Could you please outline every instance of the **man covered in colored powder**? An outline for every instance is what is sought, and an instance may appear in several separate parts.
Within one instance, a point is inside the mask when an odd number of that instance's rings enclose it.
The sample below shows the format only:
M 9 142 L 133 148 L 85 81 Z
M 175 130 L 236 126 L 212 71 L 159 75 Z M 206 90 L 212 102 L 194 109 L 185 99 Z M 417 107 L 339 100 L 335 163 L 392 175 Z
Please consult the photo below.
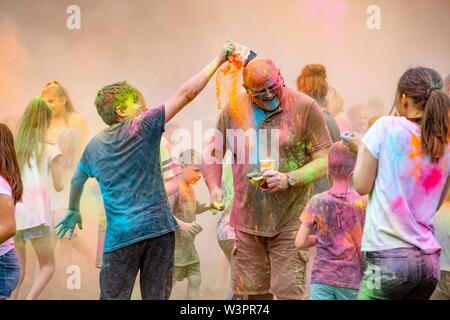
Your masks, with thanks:
M 303 299 L 305 294 L 304 276 L 307 257 L 306 252 L 299 252 L 295 247 L 295 238 L 299 225 L 299 216 L 311 195 L 311 183 L 325 175 L 327 168 L 327 154 L 331 141 L 320 107 L 313 99 L 284 85 L 284 81 L 279 70 L 269 58 L 255 58 L 246 65 L 243 72 L 244 86 L 246 91 L 236 97 L 235 105 L 228 105 L 221 113 L 216 127 L 221 134 L 217 134 L 210 152 L 205 155 L 203 172 L 211 195 L 211 205 L 221 203 L 223 195 L 220 187 L 222 171 L 221 159 L 229 148 L 233 154 L 234 199 L 230 223 L 236 230 L 236 241 L 233 258 L 233 292 L 238 295 L 248 295 L 248 299 L 273 299 L 273 294 L 279 299 Z M 240 131 L 249 129 L 266 129 L 270 137 L 279 137 L 279 146 L 276 146 L 279 155 L 278 170 L 267 170 L 263 174 L 268 190 L 264 190 L 248 182 L 247 174 L 259 169 L 258 164 L 261 156 L 259 138 L 251 137 L 241 147 L 234 143 Z
M 200 93 L 220 65 L 226 61 L 229 53 L 233 51 L 234 44 L 230 41 L 222 49 L 218 56 L 200 72 L 181 86 L 175 94 L 163 105 L 147 109 L 143 96 L 138 90 L 125 82 L 115 83 L 104 87 L 98 92 L 95 103 L 99 114 L 108 127 L 96 135 L 86 147 L 72 179 L 68 211 L 65 217 L 56 227 L 61 227 L 56 235 L 63 237 L 68 231 L 71 238 L 77 223 L 81 230 L 80 200 L 84 185 L 88 177 L 95 177 L 101 188 L 107 219 L 107 227 L 104 246 L 103 264 L 100 274 L 100 299 L 130 299 L 138 270 L 140 274 L 140 290 L 143 299 L 168 299 L 171 293 L 172 285 L 176 222 L 171 212 L 164 185 L 160 161 L 160 143 L 165 124 Z

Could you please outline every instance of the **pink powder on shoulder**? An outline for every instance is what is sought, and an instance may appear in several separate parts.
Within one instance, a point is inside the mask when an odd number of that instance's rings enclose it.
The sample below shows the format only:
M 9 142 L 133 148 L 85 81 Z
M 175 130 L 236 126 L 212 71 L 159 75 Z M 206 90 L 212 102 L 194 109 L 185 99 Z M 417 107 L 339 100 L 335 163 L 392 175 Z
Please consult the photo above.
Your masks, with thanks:
M 442 172 L 437 168 L 433 168 L 429 174 L 425 177 L 422 183 L 422 185 L 427 193 L 428 193 L 438 185 L 441 180 L 443 176 Z

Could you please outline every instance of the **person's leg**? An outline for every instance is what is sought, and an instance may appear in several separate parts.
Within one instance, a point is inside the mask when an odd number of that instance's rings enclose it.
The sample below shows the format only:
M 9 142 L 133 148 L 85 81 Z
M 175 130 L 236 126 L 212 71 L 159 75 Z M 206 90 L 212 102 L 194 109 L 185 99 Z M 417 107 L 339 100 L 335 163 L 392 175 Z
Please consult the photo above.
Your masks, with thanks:
M 236 240 L 231 239 L 229 240 L 224 240 L 218 241 L 219 245 L 223 252 L 226 258 L 231 265 L 232 254 L 235 241 Z
M 144 253 L 140 263 L 140 282 L 141 292 L 143 300 L 165 300 L 169 299 L 172 289 L 174 262 L 175 239 L 175 235 L 174 231 L 159 237 L 147 240 Z
M 198 300 L 199 298 L 199 293 L 201 282 L 200 262 L 198 262 L 187 266 L 187 277 L 188 281 L 187 294 L 187 299 L 190 300 Z
M 26 298 L 28 300 L 33 300 L 37 298 L 48 283 L 52 277 L 55 271 L 55 265 L 54 248 L 51 236 L 47 236 L 45 237 L 35 238 L 31 240 L 32 245 L 38 259 L 39 265 L 39 270 L 35 278 L 32 286 Z
M 139 264 L 142 254 L 145 240 L 113 251 L 104 253 L 103 258 L 103 264 L 100 273 L 100 300 L 129 300 L 131 296 L 139 268 Z
M 230 285 L 226 296 L 226 300 L 231 300 L 233 299 L 232 278 L 232 261 L 233 249 L 235 244 L 235 240 L 234 239 L 230 239 L 228 240 L 223 240 L 218 242 L 220 247 L 222 250 L 228 262 L 228 264 L 223 264 L 224 268 L 223 267 L 221 271 L 218 272 L 224 272 L 224 274 L 226 273 L 229 268 L 230 272 Z
M 420 254 L 419 258 L 419 262 L 421 267 L 421 275 L 419 283 L 408 293 L 405 299 L 410 300 L 428 300 L 431 296 L 435 290 L 440 278 L 440 273 L 439 254 L 434 254 L 430 255 Z
M 18 260 L 20 267 L 19 281 L 17 285 L 15 290 L 13 291 L 11 295 L 11 299 L 18 299 L 20 289 L 23 283 L 26 273 L 26 241 L 21 239 L 15 238 L 14 243 L 15 241 L 15 247 Z
M 338 300 L 357 300 L 358 298 L 358 290 L 356 289 L 349 288 L 335 287 L 334 292 L 337 301 Z
M 8 252 L 0 256 L 0 300 L 5 300 L 9 298 L 16 287 L 19 281 L 20 273 L 20 267 L 16 253 L 15 249 L 13 249 Z
M 447 271 L 441 270 L 440 280 L 437 286 L 430 299 L 431 300 L 450 300 L 450 271 Z
M 291 300 L 306 299 L 305 280 L 306 265 L 308 261 L 308 251 L 299 251 L 295 246 L 295 239 L 297 231 L 293 230 L 294 231 L 283 232 L 269 240 L 268 248 L 270 257 L 271 279 L 271 290 L 278 299 L 287 299 Z
M 237 230 L 236 231 L 236 240 L 233 252 L 233 272 L 232 277 L 234 294 L 240 296 L 244 295 L 248 296 L 248 300 L 254 300 L 273 299 L 270 289 L 270 272 L 271 274 L 269 255 L 267 247 L 267 238 L 253 235 Z
M 192 275 L 188 277 L 187 297 L 188 300 L 198 300 L 199 298 L 199 291 L 201 283 L 201 276 L 199 275 Z
M 306 299 L 311 296 L 311 285 L 312 271 L 316 254 L 316 247 L 312 247 L 308 249 L 308 260 L 306 264 L 305 274 L 305 278 L 304 282 L 305 286 L 305 295 L 304 293 L 305 299 Z
M 172 280 L 173 278 L 172 285 L 172 292 L 177 282 L 182 282 L 183 280 L 188 278 L 188 267 L 190 266 L 180 266 L 174 265 L 173 269 L 173 273 Z M 187 290 L 186 292 L 186 295 L 184 296 L 185 300 L 187 295 Z
M 367 252 L 366 257 L 366 266 L 358 296 L 358 300 L 399 300 L 404 299 L 407 295 L 419 282 L 420 267 L 416 259 L 416 250 L 407 248 L 401 248 L 379 251 Z
M 311 300 L 336 300 L 333 287 L 325 284 L 311 284 Z

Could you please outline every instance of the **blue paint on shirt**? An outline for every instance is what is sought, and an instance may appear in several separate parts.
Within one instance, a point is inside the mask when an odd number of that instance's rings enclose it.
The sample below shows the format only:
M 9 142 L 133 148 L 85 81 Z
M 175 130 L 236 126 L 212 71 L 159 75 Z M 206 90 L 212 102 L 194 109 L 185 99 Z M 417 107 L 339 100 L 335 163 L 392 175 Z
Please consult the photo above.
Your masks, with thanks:
M 165 121 L 164 105 L 156 108 L 151 108 L 144 114 L 138 117 L 112 126 L 102 131 L 93 138 L 86 147 L 79 163 L 79 168 L 89 176 L 94 178 L 98 181 L 103 197 L 107 220 L 107 227 L 104 248 L 104 252 L 110 252 L 143 240 L 160 236 L 175 230 L 178 226 L 172 214 L 164 187 L 160 163 L 160 143 Z

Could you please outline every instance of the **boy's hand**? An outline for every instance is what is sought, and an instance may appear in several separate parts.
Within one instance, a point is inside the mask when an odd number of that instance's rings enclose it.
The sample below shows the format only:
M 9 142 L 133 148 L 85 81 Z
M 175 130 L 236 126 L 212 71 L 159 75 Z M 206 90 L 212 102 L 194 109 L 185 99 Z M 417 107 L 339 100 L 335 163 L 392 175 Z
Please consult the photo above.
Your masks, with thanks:
M 218 213 L 222 211 L 219 211 L 216 209 L 210 204 L 208 204 L 210 208 L 209 210 L 211 211 L 212 215 L 216 215 Z
M 235 44 L 231 41 L 229 40 L 222 48 L 222 49 L 218 56 L 219 60 L 221 64 L 228 60 L 228 55 L 232 53 L 233 52 L 235 48 Z
M 60 228 L 57 233 L 56 236 L 60 238 L 63 238 L 68 231 L 69 233 L 69 240 L 71 240 L 76 225 L 78 224 L 80 230 L 82 230 L 82 218 L 80 212 L 75 210 L 68 210 L 67 214 L 66 215 L 55 227 L 56 230 L 59 226 Z
M 187 223 L 182 221 L 179 221 L 179 224 L 181 232 L 186 236 L 192 238 L 196 236 L 201 230 L 200 226 L 196 223 L 195 222 L 191 223 Z

